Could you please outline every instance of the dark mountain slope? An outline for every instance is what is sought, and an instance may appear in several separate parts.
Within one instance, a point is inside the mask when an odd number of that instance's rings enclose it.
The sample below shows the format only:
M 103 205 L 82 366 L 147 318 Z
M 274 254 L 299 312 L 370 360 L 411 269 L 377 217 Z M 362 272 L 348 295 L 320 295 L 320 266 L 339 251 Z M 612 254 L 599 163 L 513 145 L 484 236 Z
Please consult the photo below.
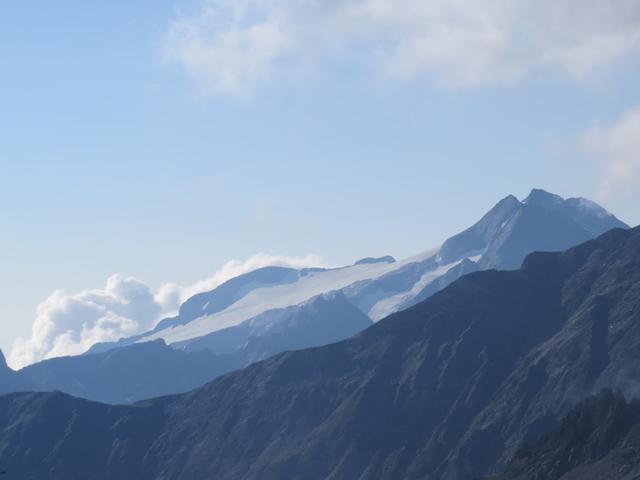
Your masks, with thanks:
M 519 451 L 504 473 L 491 479 L 496 480 L 629 480 L 640 478 L 640 400 L 634 400 L 628 403 L 621 393 L 604 390 L 597 395 L 586 400 L 573 409 L 553 431 L 545 435 L 532 446 L 528 446 Z
M 375 325 L 349 340 L 328 346 L 286 353 L 220 378 L 191 393 L 116 410 L 106 406 L 92 405 L 92 414 L 83 413 L 86 403 L 61 396 L 15 395 L 0 399 L 0 464 L 28 479 L 37 469 L 48 472 L 48 478 L 225 479 L 466 479 L 489 473 L 502 466 L 522 444 L 550 429 L 576 402 L 605 385 L 616 386 L 630 392 L 640 370 L 640 230 L 616 230 L 562 254 L 532 254 L 520 270 L 506 272 L 486 271 L 467 275 L 428 300 Z M 57 453 L 37 461 L 25 461 L 34 445 Z M 87 450 L 80 462 L 72 448 L 77 442 Z M 85 468 L 82 459 L 91 457 L 93 465 Z M 47 430 L 46 439 L 37 432 Z
M 98 479 L 152 479 L 146 471 L 148 464 L 142 459 L 149 446 L 164 428 L 161 408 L 155 408 L 110 406 L 68 396 L 57 392 L 12 394 L 0 398 L 0 421 L 3 425 L 3 431 L 0 437 L 0 455 L 3 459 L 2 468 L 8 472 L 7 478 L 30 480 L 54 479 L 75 480 Z M 128 430 L 134 424 L 136 431 Z M 8 457 L 12 460 L 4 462 Z
M 22 380 L 31 383 L 31 390 L 44 391 L 59 391 L 87 399 L 116 404 L 133 402 L 162 395 L 186 392 L 202 385 L 218 375 L 236 369 L 236 363 L 215 355 L 211 351 L 183 352 L 166 345 L 162 340 L 121 347 L 100 353 L 50 359 L 26 367 L 17 373 Z

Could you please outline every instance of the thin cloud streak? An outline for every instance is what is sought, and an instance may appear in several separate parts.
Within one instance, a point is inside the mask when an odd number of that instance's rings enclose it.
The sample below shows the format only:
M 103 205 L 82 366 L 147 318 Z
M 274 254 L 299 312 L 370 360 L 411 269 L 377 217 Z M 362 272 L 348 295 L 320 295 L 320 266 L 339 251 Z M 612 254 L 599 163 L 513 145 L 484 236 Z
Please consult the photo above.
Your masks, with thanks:
M 536 2 L 520 0 L 342 0 L 323 2 L 312 0 L 210 0 L 194 13 L 180 15 L 173 19 L 167 30 L 165 49 L 167 59 L 182 66 L 205 93 L 247 98 L 262 87 L 306 77 L 309 72 L 330 73 L 332 66 L 343 63 L 358 65 L 392 81 L 404 82 L 426 79 L 447 88 L 467 88 L 480 86 L 511 85 L 543 72 L 575 80 L 583 78 L 621 58 L 640 50 L 640 2 L 633 0 L 543 0 Z
M 633 200 L 638 194 L 638 187 L 640 183 L 640 107 L 628 110 L 615 121 L 609 125 L 596 126 L 580 137 L 579 142 L 584 151 L 596 162 L 597 178 L 596 182 L 598 199 L 606 201 L 625 203 Z

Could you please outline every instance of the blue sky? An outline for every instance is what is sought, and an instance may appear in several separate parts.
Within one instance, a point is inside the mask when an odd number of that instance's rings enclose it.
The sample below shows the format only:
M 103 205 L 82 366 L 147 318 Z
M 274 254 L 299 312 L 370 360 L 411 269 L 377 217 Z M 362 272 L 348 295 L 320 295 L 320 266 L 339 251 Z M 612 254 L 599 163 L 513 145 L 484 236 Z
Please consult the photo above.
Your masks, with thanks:
M 3 293 L 0 346 L 6 353 L 17 336 L 28 336 L 38 305 L 57 289 L 72 292 L 102 288 L 113 273 L 136 277 L 154 289 L 170 281 L 186 286 L 209 276 L 229 259 L 246 259 L 259 252 L 290 256 L 319 255 L 329 264 L 346 264 L 366 255 L 406 256 L 429 248 L 473 222 L 509 192 L 523 198 L 533 186 L 564 195 L 591 197 L 631 224 L 640 223 L 638 204 L 640 119 L 639 2 L 613 1 L 605 12 L 584 13 L 564 31 L 539 32 L 553 19 L 572 14 L 570 0 L 537 2 L 541 21 L 533 29 L 525 7 L 520 23 L 505 25 L 503 1 L 455 2 L 459 11 L 438 0 L 405 0 L 406 15 L 390 10 L 384 0 L 348 0 L 329 2 L 327 8 L 290 0 L 194 1 L 133 0 L 128 2 L 5 2 L 0 8 L 0 212 L 2 216 L 0 289 Z M 464 31 L 481 6 L 483 31 Z

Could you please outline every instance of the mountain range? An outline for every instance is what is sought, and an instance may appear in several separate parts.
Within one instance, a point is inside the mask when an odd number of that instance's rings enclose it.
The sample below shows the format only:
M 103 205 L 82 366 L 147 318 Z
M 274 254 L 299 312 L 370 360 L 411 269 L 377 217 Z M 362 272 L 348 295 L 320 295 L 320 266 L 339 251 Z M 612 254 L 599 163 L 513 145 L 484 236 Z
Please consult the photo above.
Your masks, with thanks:
M 266 312 L 240 325 L 215 332 L 203 337 L 183 348 L 173 348 L 160 339 L 113 348 L 101 352 L 80 356 L 56 358 L 31 365 L 13 374 L 28 386 L 10 390 L 62 391 L 83 398 L 115 404 L 128 403 L 159 396 L 189 391 L 224 373 L 242 368 L 254 362 L 284 351 L 331 343 L 347 338 L 371 325 L 371 321 L 339 292 L 313 297 L 303 304 Z
M 228 479 L 469 479 L 500 472 L 521 449 L 555 428 L 578 402 L 608 386 L 630 397 L 637 393 L 640 356 L 640 227 L 630 230 L 616 229 L 562 253 L 532 253 L 518 270 L 475 272 L 464 276 L 421 303 L 383 319 L 349 339 L 329 345 L 283 353 L 222 376 L 193 392 L 150 400 L 128 406 L 111 406 L 75 398 L 61 393 L 14 393 L 0 398 L 0 465 L 20 478 L 81 479 L 182 479 L 205 478 Z M 584 454 L 585 462 L 600 458 Z
M 385 317 L 423 301 L 465 274 L 480 270 L 517 268 L 528 254 L 534 251 L 559 251 L 592 238 L 612 228 L 629 227 L 594 202 L 580 198 L 565 199 L 541 190 L 533 190 L 523 202 L 510 195 L 499 202 L 473 226 L 444 242 L 442 246 L 400 261 L 388 256 L 377 258 L 367 257 L 348 267 L 295 269 L 282 267 L 265 267 L 229 280 L 212 291 L 195 295 L 181 306 L 176 316 L 162 320 L 150 331 L 115 343 L 95 345 L 86 355 L 46 360 L 22 369 L 14 375 L 5 368 L 5 375 L 18 377 L 20 382 L 0 386 L 3 391 L 31 390 L 48 391 L 57 390 L 92 400 L 113 403 L 129 403 L 156 396 L 185 392 L 201 385 L 221 374 L 244 367 L 254 362 L 284 351 L 324 345 L 347 338 Z

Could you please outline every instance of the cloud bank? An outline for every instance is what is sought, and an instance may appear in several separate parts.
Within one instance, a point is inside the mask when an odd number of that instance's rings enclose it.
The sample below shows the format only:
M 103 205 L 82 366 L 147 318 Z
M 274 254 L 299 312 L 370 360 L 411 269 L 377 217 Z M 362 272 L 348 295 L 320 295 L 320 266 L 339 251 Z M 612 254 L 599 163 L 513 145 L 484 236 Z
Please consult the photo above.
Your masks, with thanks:
M 230 279 L 251 271 L 268 266 L 280 266 L 300 269 L 310 267 L 324 266 L 324 262 L 321 256 L 310 254 L 302 257 L 274 255 L 259 253 L 245 260 L 232 260 L 227 262 L 215 272 L 213 276 L 186 287 L 171 283 L 163 285 L 158 291 L 156 297 L 159 303 L 163 305 L 163 309 L 174 314 L 182 303 L 195 294 L 211 290 Z
M 161 319 L 175 314 L 180 304 L 194 294 L 212 289 L 229 279 L 261 267 L 273 265 L 299 268 L 322 265 L 322 259 L 315 255 L 296 257 L 257 254 L 244 261 L 233 260 L 226 263 L 209 278 L 186 287 L 173 284 L 163 285 L 155 292 L 142 282 L 132 277 L 113 275 L 108 279 L 104 288 L 88 290 L 72 294 L 56 291 L 38 306 L 36 318 L 32 326 L 31 338 L 15 340 L 8 362 L 13 368 L 19 368 L 44 359 L 61 356 L 82 354 L 97 342 L 115 341 L 150 329 Z
M 168 59 L 181 65 L 208 93 L 247 96 L 262 86 L 278 81 L 287 82 L 310 73 L 325 73 L 342 64 L 357 65 L 392 80 L 407 81 L 428 78 L 443 86 L 456 88 L 483 85 L 509 85 L 539 73 L 551 73 L 578 79 L 640 49 L 640 1 L 630 0 L 435 0 L 207 0 L 197 12 L 177 15 L 167 29 L 165 50 Z
M 599 171 L 597 177 L 597 195 L 601 200 L 610 201 L 631 201 L 638 197 L 638 187 L 640 183 L 640 106 L 626 112 L 618 119 L 610 125 L 595 127 L 580 138 L 581 147 L 595 160 Z

